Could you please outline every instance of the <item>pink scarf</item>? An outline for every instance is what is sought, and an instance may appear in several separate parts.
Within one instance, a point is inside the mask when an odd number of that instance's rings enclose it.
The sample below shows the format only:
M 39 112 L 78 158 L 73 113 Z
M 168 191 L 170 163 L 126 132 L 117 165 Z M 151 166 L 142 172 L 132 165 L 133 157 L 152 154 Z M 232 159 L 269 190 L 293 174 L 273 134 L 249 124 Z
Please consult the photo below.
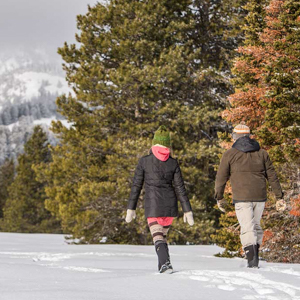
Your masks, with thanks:
M 167 148 L 159 146 L 152 146 L 152 148 L 151 148 L 153 153 L 156 158 L 162 161 L 164 161 L 168 160 L 169 156 L 170 156 L 170 152 L 169 148 Z

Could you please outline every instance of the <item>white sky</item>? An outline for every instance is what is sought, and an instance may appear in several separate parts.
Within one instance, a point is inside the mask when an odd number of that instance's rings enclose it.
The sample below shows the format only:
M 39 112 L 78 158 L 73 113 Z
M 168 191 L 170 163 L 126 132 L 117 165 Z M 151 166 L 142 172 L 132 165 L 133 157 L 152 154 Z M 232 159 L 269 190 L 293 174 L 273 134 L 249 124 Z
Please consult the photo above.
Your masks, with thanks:
M 24 50 L 34 48 L 45 48 L 50 55 L 56 56 L 57 48 L 62 46 L 65 41 L 69 43 L 75 42 L 75 34 L 77 30 L 76 23 L 76 15 L 87 13 L 87 4 L 94 5 L 98 0 L 0 0 L 0 52 Z

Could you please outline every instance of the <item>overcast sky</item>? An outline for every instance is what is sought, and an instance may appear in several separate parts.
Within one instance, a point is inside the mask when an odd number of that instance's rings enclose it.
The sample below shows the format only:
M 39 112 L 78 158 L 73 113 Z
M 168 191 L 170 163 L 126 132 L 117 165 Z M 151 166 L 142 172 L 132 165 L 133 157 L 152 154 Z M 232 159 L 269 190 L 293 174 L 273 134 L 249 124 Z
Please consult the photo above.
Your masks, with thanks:
M 71 43 L 75 41 L 76 23 L 76 15 L 87 13 L 87 4 L 94 5 L 98 0 L 0 0 L 0 52 L 6 51 L 21 50 L 33 48 L 46 48 L 50 55 L 56 55 L 57 48 L 63 45 L 64 41 Z

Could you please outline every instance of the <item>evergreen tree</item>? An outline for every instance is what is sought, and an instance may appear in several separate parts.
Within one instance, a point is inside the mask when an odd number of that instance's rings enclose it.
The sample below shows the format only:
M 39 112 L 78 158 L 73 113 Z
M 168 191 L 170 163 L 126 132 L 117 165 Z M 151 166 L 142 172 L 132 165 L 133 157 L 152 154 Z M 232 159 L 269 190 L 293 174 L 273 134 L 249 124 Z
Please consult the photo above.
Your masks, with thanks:
M 8 189 L 12 183 L 14 179 L 15 172 L 15 168 L 13 160 L 10 160 L 6 159 L 0 168 L 0 218 L 3 218 L 3 209 L 5 205 L 6 201 L 8 197 Z
M 8 189 L 8 198 L 4 207 L 4 218 L 2 224 L 2 230 L 12 232 L 59 232 L 59 224 L 44 207 L 45 195 L 45 186 L 36 180 L 36 173 L 33 168 L 35 164 L 45 163 L 49 163 L 50 159 L 51 158 L 46 135 L 40 126 L 36 126 L 31 137 L 24 146 L 24 154 L 20 155 L 18 158 L 17 174 L 13 182 Z
M 249 0 L 243 8 L 248 12 L 244 20 L 242 27 L 244 34 L 244 39 L 245 37 L 244 44 L 247 45 L 261 45 L 262 41 L 259 38 L 265 27 L 265 19 L 266 13 L 265 8 L 269 2 L 269 0 Z
M 12 123 L 17 122 L 18 120 L 19 115 L 18 106 L 13 106 L 10 108 L 11 120 L 12 118 Z
M 47 208 L 60 218 L 64 230 L 89 242 L 98 242 L 105 235 L 110 242 L 148 243 L 150 238 L 142 210 L 143 202 L 139 201 L 137 221 L 124 225 L 127 200 L 135 167 L 139 157 L 148 153 L 154 131 L 163 123 L 172 131 L 173 151 L 180 163 L 197 222 L 193 228 L 188 228 L 180 219 L 176 221 L 170 236 L 171 242 L 182 243 L 208 243 L 217 223 L 213 196 L 214 165 L 219 150 L 216 132 L 222 130 L 219 115 L 220 110 L 224 104 L 224 99 L 230 90 L 228 79 L 229 58 L 237 44 L 236 37 L 228 36 L 233 24 L 228 22 L 235 13 L 238 1 L 231 1 L 235 10 L 230 11 L 227 1 L 174 1 L 158 0 L 145 2 L 134 0 L 114 0 L 105 5 L 100 3 L 89 9 L 86 15 L 78 16 L 78 27 L 81 32 L 76 38 L 81 47 L 66 44 L 59 52 L 65 62 L 64 66 L 69 84 L 73 87 L 76 96 L 60 96 L 57 101 L 59 112 L 74 124 L 67 130 L 59 121 L 53 125 L 53 130 L 61 139 L 61 144 L 53 149 L 53 161 L 48 168 L 40 171 L 40 179 L 47 183 Z
M 12 123 L 12 121 L 10 111 L 7 107 L 6 110 L 5 108 L 2 114 L 2 118 L 3 122 L 4 125 L 8 125 Z
M 219 220 L 220 224 L 220 229 L 212 236 L 214 241 L 221 247 L 225 248 L 224 252 L 217 255 L 226 257 L 239 256 L 242 254 L 242 248 L 239 236 L 239 225 L 235 214 L 234 207 L 230 206 L 232 193 L 230 183 L 228 183 L 225 192 L 225 197 L 228 201 L 227 212 L 221 215 Z M 247 12 L 243 22 L 239 25 L 242 29 L 244 39 L 243 44 L 249 47 L 262 44 L 262 43 L 259 37 L 265 27 L 265 9 L 268 3 L 268 1 L 249 0 L 243 7 Z M 242 47 L 238 47 L 238 55 L 233 61 L 232 72 L 234 76 L 231 80 L 236 92 L 244 89 L 249 93 L 247 89 L 248 85 L 256 85 L 257 81 L 255 74 L 250 66 L 256 65 L 252 56 L 246 51 L 241 52 Z M 230 148 L 232 146 L 233 142 L 227 131 L 223 133 L 219 133 L 221 147 L 225 150 Z M 230 110 L 223 111 L 223 116 L 228 122 L 229 126 L 242 120 L 237 118 L 237 116 L 230 118 L 231 114 L 227 112 Z M 247 113 L 252 123 L 255 119 L 254 114 L 256 114 L 256 107 L 248 108 Z M 242 115 L 246 112 L 240 111 L 240 115 Z
M 234 70 L 236 77 L 234 82 L 236 89 L 235 93 L 229 97 L 231 106 L 223 114 L 226 120 L 235 123 L 243 121 L 252 128 L 256 138 L 260 141 L 261 145 L 267 149 L 280 175 L 285 187 L 286 193 L 289 199 L 288 206 L 294 213 L 284 212 L 276 212 L 275 205 L 275 199 L 271 198 L 267 205 L 266 211 L 265 226 L 268 230 L 268 234 L 265 240 L 265 246 L 273 251 L 264 253 L 265 257 L 272 260 L 296 262 L 294 257 L 296 249 L 294 245 L 299 245 L 300 240 L 298 228 L 299 224 L 299 217 L 297 217 L 297 209 L 291 209 L 291 203 L 297 203 L 299 191 L 298 184 L 300 153 L 300 123 L 299 78 L 298 74 L 300 58 L 300 5 L 298 1 L 282 0 L 272 0 L 265 9 L 265 27 L 261 30 L 262 21 L 257 23 L 258 29 L 252 28 L 248 37 L 253 36 L 253 32 L 260 32 L 257 36 L 259 40 L 245 42 L 245 46 L 239 48 L 240 57 L 235 62 Z

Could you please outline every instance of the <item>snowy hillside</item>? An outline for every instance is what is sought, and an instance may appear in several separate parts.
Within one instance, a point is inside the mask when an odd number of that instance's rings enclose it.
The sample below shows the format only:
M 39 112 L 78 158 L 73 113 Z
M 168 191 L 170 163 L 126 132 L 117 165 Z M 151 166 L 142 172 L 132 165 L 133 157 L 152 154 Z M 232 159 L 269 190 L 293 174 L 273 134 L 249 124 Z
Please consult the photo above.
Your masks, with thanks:
M 59 94 L 67 94 L 71 91 L 64 77 L 60 62 L 51 60 L 46 53 L 40 50 L 28 50 L 27 52 L 7 53 L 0 53 L 0 165 L 7 158 L 16 158 L 23 150 L 23 146 L 30 136 L 33 130 L 34 125 L 41 124 L 49 136 L 50 142 L 55 143 L 55 136 L 49 131 L 49 127 L 52 120 L 63 119 L 57 112 L 55 101 Z M 67 125 L 65 121 L 62 122 Z
M 157 273 L 156 268 L 157 259 L 153 246 L 105 245 L 67 245 L 62 235 L 0 233 L 0 290 L 1 300 L 31 300 L 36 299 L 51 300 L 55 299 L 74 300 L 110 300 L 114 299 L 131 300 L 156 299 L 189 300 L 242 300 L 262 299 L 273 300 L 300 300 L 300 265 L 276 264 L 262 262 L 260 269 L 248 270 L 244 259 L 236 259 L 217 258 L 212 255 L 221 250 L 215 246 L 170 246 L 171 258 L 176 272 L 170 275 Z
M 40 71 L 26 71 L 22 72 L 15 72 L 11 73 L 7 81 L 3 81 L 0 85 L 0 101 L 3 103 L 8 100 L 13 104 L 17 99 L 21 102 L 27 102 L 34 98 L 37 98 L 41 96 L 43 92 L 48 93 L 51 95 L 55 95 L 69 92 L 69 89 L 63 77 L 56 75 L 52 74 L 48 74 L 44 72 Z M 44 91 L 41 89 L 44 88 Z
M 70 90 L 64 78 L 64 75 L 58 62 L 50 62 L 46 54 L 37 51 L 33 53 L 20 53 L 12 54 L 12 56 L 8 56 L 8 54 L 0 56 L 0 105 L 2 108 L 10 104 L 29 102 L 34 99 L 48 95 L 48 97 L 52 95 L 56 96 L 63 93 L 68 93 Z

